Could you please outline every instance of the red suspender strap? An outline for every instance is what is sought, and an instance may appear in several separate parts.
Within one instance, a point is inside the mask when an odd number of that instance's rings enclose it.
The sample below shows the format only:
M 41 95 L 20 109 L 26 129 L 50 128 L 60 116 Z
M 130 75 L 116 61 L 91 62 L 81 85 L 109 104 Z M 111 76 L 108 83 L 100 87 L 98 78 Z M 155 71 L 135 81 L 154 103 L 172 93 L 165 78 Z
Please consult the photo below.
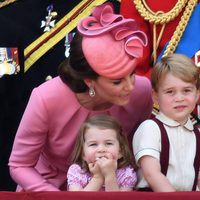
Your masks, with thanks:
M 155 121 L 159 127 L 161 132 L 161 151 L 160 158 L 161 168 L 161 172 L 165 175 L 167 174 L 167 170 L 169 161 L 169 142 L 168 137 L 166 131 L 162 122 L 155 118 L 152 120 Z M 196 136 L 196 153 L 194 161 L 195 177 L 193 186 L 192 190 L 195 191 L 196 191 L 197 182 L 198 178 L 198 176 L 200 165 L 200 132 L 197 127 L 194 127 L 194 132 Z
M 155 121 L 159 127 L 160 128 L 161 136 L 161 150 L 160 157 L 161 171 L 165 176 L 167 173 L 168 166 L 169 162 L 169 141 L 167 133 L 165 128 L 164 127 L 163 123 L 159 120 L 155 118 L 152 120 Z
M 197 182 L 198 178 L 198 176 L 200 165 L 200 133 L 197 127 L 194 127 L 194 132 L 196 136 L 196 155 L 194 161 L 195 177 L 193 187 L 193 189 L 191 190 L 196 191 Z
M 155 118 L 151 119 L 159 126 L 161 134 L 161 148 L 160 159 L 161 171 L 165 176 L 167 173 L 168 166 L 169 160 L 169 140 L 165 129 L 163 124 L 162 123 L 162 122 Z M 139 191 L 151 191 L 152 193 L 152 189 L 150 188 L 140 188 Z
M 159 126 L 161 134 L 161 150 L 160 157 L 161 171 L 165 176 L 167 173 L 167 172 L 169 161 L 169 141 L 167 133 L 162 122 L 155 118 L 151 119 Z M 194 161 L 195 177 L 192 190 L 195 191 L 196 191 L 197 182 L 198 180 L 198 176 L 200 165 L 200 132 L 197 127 L 194 127 L 194 131 L 196 138 L 196 153 Z M 153 191 L 149 188 L 141 188 L 140 191 Z

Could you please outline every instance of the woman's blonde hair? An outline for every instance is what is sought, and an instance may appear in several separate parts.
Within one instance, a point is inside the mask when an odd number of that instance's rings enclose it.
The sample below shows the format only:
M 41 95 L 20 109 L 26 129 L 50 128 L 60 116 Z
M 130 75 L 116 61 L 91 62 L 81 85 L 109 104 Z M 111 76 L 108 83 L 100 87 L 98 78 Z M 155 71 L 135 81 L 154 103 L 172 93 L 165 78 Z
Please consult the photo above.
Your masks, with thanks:
M 162 58 L 159 62 L 156 63 L 152 71 L 151 77 L 151 81 L 153 89 L 154 89 L 157 93 L 160 82 L 165 75 L 169 73 L 170 73 L 179 78 L 185 82 L 191 83 L 195 84 L 197 89 L 199 89 L 200 83 L 199 74 L 199 70 L 198 68 L 192 60 L 192 59 L 184 55 L 175 53 Z
M 112 116 L 104 114 L 100 114 L 102 115 L 96 115 L 90 118 L 84 123 L 82 125 L 79 132 L 72 155 L 72 163 L 76 163 L 80 165 L 82 168 L 87 170 L 88 172 L 88 167 L 86 162 L 83 159 L 83 147 L 85 140 L 85 134 L 87 130 L 91 127 L 95 126 L 101 129 L 111 129 L 116 131 L 116 135 L 119 142 L 120 147 L 120 151 L 123 157 L 118 160 L 118 168 L 124 167 L 130 165 L 134 166 L 134 160 L 129 147 L 128 141 L 126 137 L 123 133 L 122 128 L 117 120 L 112 117 Z

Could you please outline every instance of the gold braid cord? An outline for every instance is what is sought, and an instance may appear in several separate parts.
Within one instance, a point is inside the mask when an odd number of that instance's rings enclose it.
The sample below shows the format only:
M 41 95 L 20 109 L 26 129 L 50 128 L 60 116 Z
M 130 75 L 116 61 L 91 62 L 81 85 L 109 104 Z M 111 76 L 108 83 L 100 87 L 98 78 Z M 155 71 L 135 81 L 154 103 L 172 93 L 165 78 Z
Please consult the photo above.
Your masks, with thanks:
M 173 9 L 166 13 L 161 13 L 158 15 L 152 11 L 150 9 L 147 5 L 144 0 L 134 0 L 134 1 L 136 8 L 140 14 L 144 19 L 148 21 L 152 24 L 165 24 L 171 21 L 177 16 L 179 15 L 179 14 L 185 6 L 187 2 L 187 0 L 178 0 L 178 1 L 174 7 Z
M 198 1 L 199 0 L 190 0 L 187 5 L 179 23 L 166 49 L 163 55 L 164 58 L 166 56 L 173 53 L 176 49 L 186 27 L 190 18 L 195 7 Z
M 15 2 L 16 1 L 18 0 L 5 0 L 5 1 L 0 3 L 0 8 L 1 8 Z
M 191 15 L 198 1 L 199 0 L 179 0 L 176 4 L 173 9 L 166 13 L 163 13 L 162 11 L 155 13 L 152 11 L 150 9 L 147 5 L 144 0 L 133 0 L 137 10 L 144 19 L 150 23 L 156 25 L 164 25 L 173 20 L 177 16 L 178 16 L 185 6 L 185 11 L 184 11 L 180 21 L 164 53 L 163 57 L 173 53 L 175 50 L 180 40 L 187 25 Z

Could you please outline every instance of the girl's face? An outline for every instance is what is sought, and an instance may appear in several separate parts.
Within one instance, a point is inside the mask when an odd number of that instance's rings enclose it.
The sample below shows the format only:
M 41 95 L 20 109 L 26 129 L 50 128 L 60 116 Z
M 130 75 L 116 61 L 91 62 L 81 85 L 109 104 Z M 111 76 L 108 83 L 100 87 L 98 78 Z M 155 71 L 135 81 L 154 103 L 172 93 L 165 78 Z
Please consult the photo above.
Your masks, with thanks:
M 114 80 L 106 78 L 101 76 L 95 81 L 94 82 L 93 86 L 97 95 L 105 102 L 107 102 L 118 105 L 125 105 L 129 102 L 130 98 L 131 91 L 134 89 L 135 80 L 135 76 L 134 73 L 135 72 L 131 73 L 125 77 L 121 79 Z
M 170 73 L 169 73 L 164 76 L 160 82 L 157 93 L 154 93 L 155 100 L 159 103 L 160 111 L 168 117 L 180 123 L 181 124 L 185 124 L 190 114 L 193 110 L 194 109 L 196 104 L 199 97 L 199 93 L 195 85 L 191 83 L 185 82 L 179 78 L 175 76 L 174 76 Z
M 85 133 L 85 137 L 84 135 L 85 141 L 83 147 L 83 159 L 88 163 L 94 163 L 96 160 L 97 159 L 101 157 L 106 157 L 109 155 L 111 155 L 114 160 L 117 160 L 122 157 L 121 156 L 119 142 L 117 138 L 115 130 L 111 129 L 101 129 L 95 126 L 91 126 L 93 127 L 88 128 L 86 132 Z

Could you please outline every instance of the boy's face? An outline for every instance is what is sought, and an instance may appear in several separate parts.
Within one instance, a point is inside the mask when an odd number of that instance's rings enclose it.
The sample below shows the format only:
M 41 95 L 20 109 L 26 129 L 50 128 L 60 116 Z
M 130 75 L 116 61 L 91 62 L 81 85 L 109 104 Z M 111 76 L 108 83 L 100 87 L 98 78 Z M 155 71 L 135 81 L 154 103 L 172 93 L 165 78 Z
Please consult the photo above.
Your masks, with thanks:
M 162 78 L 158 87 L 158 93 L 154 92 L 154 99 L 159 105 L 160 111 L 168 117 L 180 123 L 181 124 L 185 124 L 190 114 L 193 110 L 194 109 L 199 97 L 199 92 L 194 84 L 186 82 L 175 76 L 174 76 L 170 73 L 168 73 Z

